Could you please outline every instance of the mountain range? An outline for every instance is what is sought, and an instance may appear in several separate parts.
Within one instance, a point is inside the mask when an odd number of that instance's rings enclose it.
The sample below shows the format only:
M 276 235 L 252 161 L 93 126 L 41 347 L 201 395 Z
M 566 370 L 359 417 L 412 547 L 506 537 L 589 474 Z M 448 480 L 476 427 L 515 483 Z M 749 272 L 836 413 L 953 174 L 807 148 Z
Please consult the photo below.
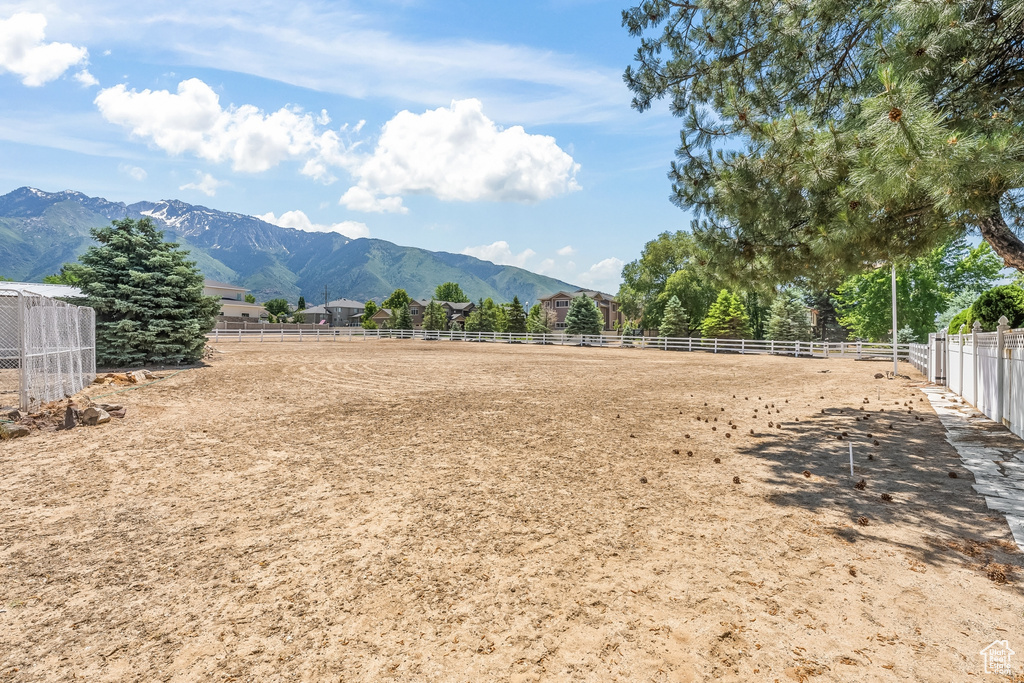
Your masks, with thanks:
M 252 216 L 220 211 L 175 200 L 123 204 L 69 190 L 52 193 L 24 186 L 0 197 L 0 276 L 22 281 L 35 281 L 58 272 L 64 263 L 76 260 L 94 241 L 88 231 L 117 219 L 151 217 L 165 233 L 165 239 L 179 243 L 190 253 L 205 277 L 249 288 L 260 302 L 281 296 L 295 302 L 301 293 L 310 302 L 321 302 L 326 286 L 331 298 L 382 299 L 399 287 L 415 298 L 429 298 L 438 284 L 448 281 L 458 282 L 471 299 L 491 297 L 497 302 L 510 301 L 514 295 L 529 303 L 556 291 L 578 289 L 571 284 L 516 267 L 496 264 L 466 255 L 401 246 L 384 240 L 367 238 L 353 239 L 331 232 L 309 232 L 276 226 Z

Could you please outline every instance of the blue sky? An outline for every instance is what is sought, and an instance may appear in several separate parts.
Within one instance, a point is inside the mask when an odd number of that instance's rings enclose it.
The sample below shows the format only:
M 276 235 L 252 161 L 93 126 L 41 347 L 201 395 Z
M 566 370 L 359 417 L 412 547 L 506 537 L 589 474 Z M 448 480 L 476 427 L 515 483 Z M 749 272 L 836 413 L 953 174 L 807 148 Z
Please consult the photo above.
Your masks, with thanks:
M 223 2 L 127 3 L 102 0 L 39 1 L 0 5 L 0 193 L 26 184 L 50 191 L 71 189 L 124 202 L 173 198 L 261 217 L 285 226 L 381 238 L 405 245 L 464 253 L 549 274 L 581 285 L 616 291 L 622 264 L 637 257 L 643 244 L 660 232 L 688 227 L 688 216 L 669 202 L 668 170 L 679 129 L 663 105 L 642 115 L 634 111 L 620 75 L 635 51 L 635 42 L 619 25 L 624 2 L 565 0 L 507 3 L 399 1 L 363 2 Z

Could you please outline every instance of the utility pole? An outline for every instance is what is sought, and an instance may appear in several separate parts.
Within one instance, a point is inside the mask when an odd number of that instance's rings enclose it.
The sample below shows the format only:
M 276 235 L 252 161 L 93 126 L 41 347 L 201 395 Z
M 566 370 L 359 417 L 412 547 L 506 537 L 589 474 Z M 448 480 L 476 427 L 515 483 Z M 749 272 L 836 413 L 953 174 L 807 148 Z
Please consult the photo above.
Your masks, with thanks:
M 894 261 L 891 266 L 891 280 L 892 302 L 892 343 L 893 371 L 894 377 L 898 372 L 897 335 L 898 328 L 897 325 L 897 288 L 896 267 Z
M 326 309 L 326 306 L 329 301 L 329 290 L 327 286 L 328 285 L 325 285 L 324 290 L 324 305 Z

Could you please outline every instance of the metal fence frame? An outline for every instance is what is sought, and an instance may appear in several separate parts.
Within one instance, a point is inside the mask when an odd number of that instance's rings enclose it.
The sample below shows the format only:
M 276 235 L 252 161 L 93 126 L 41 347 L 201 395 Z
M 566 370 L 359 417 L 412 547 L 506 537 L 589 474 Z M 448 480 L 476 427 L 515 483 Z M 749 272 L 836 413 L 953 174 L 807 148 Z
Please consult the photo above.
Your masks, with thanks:
M 92 308 L 76 306 L 27 291 L 0 288 L 0 405 L 9 404 L 8 395 L 15 394 L 18 408 L 28 411 L 43 403 L 72 396 L 95 379 L 95 313 Z
M 1024 438 L 1024 329 L 1011 330 L 1004 316 L 995 332 L 982 332 L 978 322 L 970 331 L 963 326 L 958 334 L 930 334 L 928 344 L 911 344 L 911 361 L 931 382 L 943 385 L 990 418 L 1006 426 L 1015 434 Z
M 628 336 L 513 333 L 449 331 L 367 329 L 357 328 L 319 328 L 314 330 L 213 330 L 208 335 L 209 341 L 251 341 L 266 342 L 303 341 L 343 341 L 385 339 L 408 339 L 450 341 L 585 346 L 752 354 L 792 355 L 797 357 L 892 358 L 892 344 L 860 342 L 817 342 Z M 910 352 L 910 344 L 897 344 L 897 352 L 900 360 L 908 360 Z

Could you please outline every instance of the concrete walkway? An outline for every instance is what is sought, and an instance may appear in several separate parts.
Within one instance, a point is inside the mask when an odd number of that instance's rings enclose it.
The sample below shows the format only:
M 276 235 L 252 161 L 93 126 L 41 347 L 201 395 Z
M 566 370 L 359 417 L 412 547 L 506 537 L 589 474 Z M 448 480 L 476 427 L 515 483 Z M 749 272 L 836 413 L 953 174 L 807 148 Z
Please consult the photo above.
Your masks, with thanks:
M 959 453 L 963 466 L 975 475 L 974 489 L 985 498 L 988 508 L 1004 515 L 1018 547 L 1024 552 L 1024 441 L 1005 428 L 986 417 L 943 387 L 922 387 L 947 432 L 947 440 Z

